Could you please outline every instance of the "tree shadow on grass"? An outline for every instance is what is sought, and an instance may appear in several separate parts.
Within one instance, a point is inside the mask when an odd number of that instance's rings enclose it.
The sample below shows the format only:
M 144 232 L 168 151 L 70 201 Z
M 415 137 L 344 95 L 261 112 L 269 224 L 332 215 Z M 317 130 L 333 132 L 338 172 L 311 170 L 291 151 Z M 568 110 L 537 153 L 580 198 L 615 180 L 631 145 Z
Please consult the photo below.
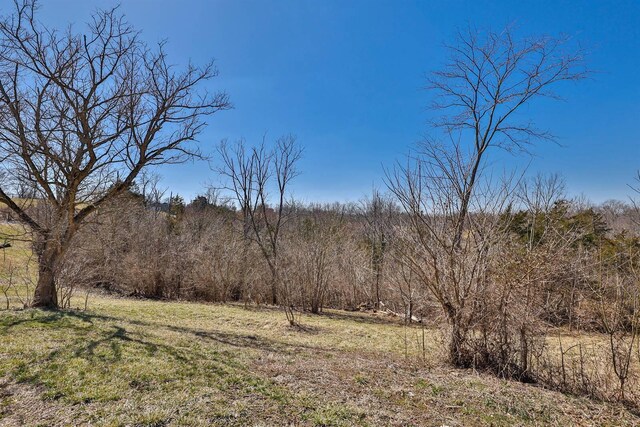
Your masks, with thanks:
M 11 333 L 22 333 L 13 329 L 19 326 L 38 329 L 64 329 L 77 336 L 70 345 L 52 351 L 45 359 L 51 361 L 71 351 L 75 357 L 80 357 L 91 360 L 99 356 L 101 360 L 121 361 L 122 356 L 121 345 L 138 345 L 150 356 L 162 353 L 181 363 L 186 363 L 196 357 L 196 346 L 190 346 L 187 351 L 168 342 L 160 342 L 158 337 L 150 339 L 155 331 L 163 329 L 209 342 L 213 342 L 238 349 L 248 349 L 292 355 L 302 351 L 325 352 L 330 350 L 317 346 L 299 343 L 291 343 L 251 334 L 234 333 L 208 330 L 156 323 L 79 311 L 67 310 L 52 311 L 46 310 L 31 310 L 4 322 L 0 320 L 0 335 Z M 104 351 L 97 355 L 97 349 L 105 347 L 112 349 L 110 357 L 106 356 Z M 128 326 L 143 327 L 143 331 L 131 331 Z M 318 333 L 317 328 L 309 328 L 306 333 Z M 97 322 L 102 322 L 100 327 L 96 326 Z
M 232 333 L 217 331 L 213 331 L 169 325 L 162 325 L 167 329 L 184 334 L 191 335 L 205 341 L 214 342 L 235 348 L 246 349 L 251 349 L 288 355 L 293 355 L 303 351 L 320 352 L 326 352 L 331 351 L 319 346 L 297 343 L 290 343 L 276 340 L 257 335 L 247 334 Z
M 61 331 L 66 344 L 52 350 L 46 355 L 32 362 L 38 363 L 43 362 L 50 363 L 62 361 L 67 362 L 69 358 L 82 358 L 92 363 L 117 363 L 122 360 L 123 348 L 128 345 L 134 352 L 142 351 L 142 354 L 152 357 L 157 356 L 166 356 L 178 363 L 187 363 L 195 357 L 194 348 L 182 349 L 153 336 L 153 331 L 158 327 L 153 324 L 97 314 L 67 310 L 54 311 L 46 310 L 30 310 L 10 319 L 0 319 L 0 336 L 12 334 L 24 334 L 35 331 L 45 337 L 48 330 L 55 331 L 58 337 Z M 131 330 L 128 325 L 148 328 L 148 332 Z M 24 340 L 30 339 L 25 335 Z
M 171 331 L 237 348 L 248 348 L 266 351 L 293 354 L 302 350 L 317 351 L 328 351 L 322 347 L 298 343 L 291 343 L 268 338 L 254 334 L 233 333 L 186 327 L 110 316 L 81 312 L 67 311 L 63 314 L 70 317 L 76 317 L 85 322 L 93 323 L 94 319 L 110 322 L 115 322 L 148 328 L 152 332 L 159 329 L 165 329 Z M 103 342 L 112 339 L 119 339 L 124 341 L 137 342 L 141 344 L 148 344 L 141 340 L 132 339 L 125 329 L 121 328 L 123 330 L 116 331 Z M 314 335 L 321 333 L 321 328 L 314 326 L 304 326 L 290 327 L 297 332 Z
M 189 360 L 183 353 L 177 350 L 174 346 L 143 339 L 140 334 L 131 332 L 124 327 L 116 325 L 112 325 L 109 329 L 99 334 L 98 338 L 87 340 L 82 338 L 76 341 L 76 345 L 73 352 L 74 356 L 92 360 L 98 357 L 103 360 L 109 359 L 113 362 L 119 362 L 122 358 L 122 345 L 138 345 L 147 355 L 152 357 L 162 353 L 169 356 L 178 362 L 185 363 Z M 112 358 L 102 354 L 98 356 L 96 350 L 105 345 L 111 350 Z
M 133 361 L 137 365 L 140 361 L 151 366 L 157 362 L 165 370 L 162 375 L 182 379 L 207 377 L 213 384 L 237 381 L 233 379 L 255 376 L 244 358 L 238 358 L 250 350 L 258 358 L 268 353 L 291 357 L 302 357 L 334 354 L 336 349 L 295 341 L 295 333 L 291 342 L 285 337 L 270 337 L 250 332 L 228 332 L 215 329 L 198 328 L 74 310 L 54 311 L 35 310 L 4 321 L 0 317 L 0 340 L 2 335 L 27 333 L 25 340 L 32 334 L 40 334 L 39 340 L 44 340 L 46 349 L 51 341 L 59 341 L 63 337 L 63 345 L 59 345 L 44 354 L 34 352 L 33 358 L 25 355 L 24 362 L 14 369 L 11 376 L 18 380 L 37 384 L 57 384 L 58 380 L 50 379 L 55 375 L 66 375 L 67 370 L 87 369 L 95 372 L 92 377 L 108 372 L 121 379 L 123 374 L 121 368 L 129 365 Z M 136 384 L 146 384 L 150 381 L 135 375 L 131 378 L 132 388 L 137 388 Z M 68 392 L 54 385 L 55 395 L 65 396 Z M 56 332 L 50 341 L 46 336 L 48 330 Z M 88 364 L 76 365 L 78 359 L 84 359 Z M 40 342 L 34 341 L 35 346 L 40 346 Z M 104 381 L 111 380 L 109 374 Z
M 403 323 L 402 319 L 385 315 L 384 312 L 379 312 L 375 314 L 370 312 L 352 311 L 347 311 L 341 312 L 337 310 L 331 310 L 315 314 L 305 311 L 300 313 L 313 317 L 325 318 L 333 320 L 346 320 L 361 323 L 375 325 L 397 325 Z M 252 305 L 228 304 L 249 311 L 258 313 L 263 312 L 271 313 L 278 312 L 282 312 L 282 308 L 276 306 L 260 305 L 261 306 Z
M 328 350 L 304 343 L 290 343 L 283 337 L 265 337 L 251 331 L 230 332 L 204 328 L 185 327 L 164 322 L 156 323 L 154 319 L 142 320 L 90 312 L 35 310 L 0 319 L 0 338 L 13 334 L 21 339 L 12 358 L 23 357 L 19 363 L 6 365 L 7 381 L 36 385 L 43 399 L 61 400 L 62 404 L 82 404 L 124 399 L 136 399 L 142 393 L 181 393 L 182 388 L 193 390 L 196 396 L 201 386 L 208 390 L 217 388 L 221 395 L 233 400 L 240 396 L 250 402 L 270 402 L 261 404 L 275 405 L 280 412 L 287 405 L 289 392 L 260 371 L 253 369 L 252 356 L 272 352 L 289 356 L 302 352 L 313 354 Z
M 48 397 L 56 399 L 69 395 L 71 404 L 86 398 L 87 393 L 91 396 L 100 396 L 103 392 L 108 394 L 112 389 L 106 384 L 114 379 L 129 381 L 132 389 L 155 381 L 147 376 L 154 373 L 154 367 L 158 367 L 158 374 L 169 380 L 187 380 L 191 378 L 207 377 L 214 384 L 226 381 L 226 376 L 243 368 L 231 352 L 210 352 L 196 345 L 180 345 L 155 334 L 159 325 L 136 322 L 135 327 L 126 320 L 115 317 L 68 311 L 50 312 L 40 311 L 34 315 L 21 319 L 10 319 L 0 330 L 0 339 L 9 334 L 23 334 L 24 342 L 17 347 L 20 353 L 12 354 L 19 362 L 7 365 L 7 377 L 19 383 L 27 383 L 46 386 Z M 126 389 L 120 387 L 115 395 L 122 396 Z M 46 334 L 49 330 L 56 333 L 49 338 Z M 70 382 L 67 378 L 70 372 L 74 373 Z M 89 382 L 82 382 L 86 374 Z M 19 329 L 13 329 L 20 325 L 26 326 Z M 86 360 L 81 365 L 78 360 Z
M 343 312 L 331 311 L 319 314 L 319 316 L 333 320 L 346 321 L 365 324 L 374 325 L 400 326 L 404 324 L 403 320 L 400 318 L 387 315 L 383 312 L 377 312 L 376 314 L 368 312 L 361 312 L 357 311 L 353 312 Z
M 95 316 L 80 312 L 76 312 L 61 310 L 27 309 L 27 310 L 14 311 L 20 315 L 8 316 L 5 318 L 0 318 L 0 334 L 9 333 L 11 329 L 20 326 L 27 326 L 43 328 L 56 327 L 54 328 L 64 327 L 74 329 L 84 329 L 88 326 L 93 325 L 93 319 L 100 318 L 100 316 Z M 80 320 L 88 325 L 75 324 L 74 320 Z

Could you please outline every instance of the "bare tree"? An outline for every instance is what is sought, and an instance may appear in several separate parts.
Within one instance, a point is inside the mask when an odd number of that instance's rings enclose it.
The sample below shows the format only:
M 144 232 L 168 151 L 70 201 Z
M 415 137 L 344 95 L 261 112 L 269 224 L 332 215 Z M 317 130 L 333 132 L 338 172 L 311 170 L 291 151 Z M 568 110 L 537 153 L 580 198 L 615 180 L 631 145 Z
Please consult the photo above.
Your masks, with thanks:
M 365 221 L 364 233 L 370 252 L 371 267 L 373 274 L 372 287 L 373 305 L 376 310 L 380 308 L 381 298 L 381 291 L 385 261 L 385 257 L 388 250 L 391 220 L 395 209 L 393 202 L 380 193 L 380 191 L 374 189 L 371 198 L 361 202 L 361 214 Z
M 631 274 L 624 276 L 617 271 L 609 277 L 601 272 L 597 284 L 598 288 L 596 292 L 599 301 L 599 318 L 601 326 L 608 336 L 610 363 L 619 383 L 619 399 L 625 401 L 629 396 L 625 394 L 627 385 L 632 369 L 633 353 L 640 338 L 640 289 L 638 285 L 638 276 L 633 264 L 629 268 Z
M 487 179 L 480 181 L 469 203 L 473 211 L 464 230 L 464 239 L 456 242 L 460 209 L 460 189 L 467 173 L 473 166 L 468 162 L 461 162 L 460 158 L 443 152 L 437 163 L 433 157 L 420 158 L 404 167 L 398 166 L 395 171 L 387 176 L 387 184 L 405 213 L 395 228 L 394 235 L 396 240 L 395 249 L 399 258 L 413 273 L 424 290 L 429 293 L 441 308 L 449 329 L 449 360 L 457 366 L 470 366 L 474 364 L 474 350 L 469 341 L 474 334 L 474 328 L 483 320 L 484 308 L 482 302 L 490 299 L 492 290 L 489 272 L 502 244 L 506 237 L 505 224 L 500 215 L 512 201 L 512 186 L 510 182 L 499 184 Z
M 518 112 L 536 98 L 557 96 L 551 91 L 559 82 L 579 80 L 586 76 L 582 51 L 564 53 L 563 48 L 568 40 L 561 38 L 539 37 L 516 40 L 509 28 L 500 33 L 469 31 L 458 35 L 457 43 L 449 47 L 450 57 L 444 69 L 433 74 L 429 87 L 436 96 L 435 108 L 444 112 L 434 123 L 435 129 L 443 130 L 444 142 L 434 137 L 422 143 L 416 156 L 387 175 L 387 184 L 407 215 L 405 223 L 400 225 L 396 233 L 403 241 L 399 248 L 401 254 L 416 276 L 441 307 L 449 327 L 449 358 L 457 366 L 477 365 L 478 358 L 486 364 L 494 364 L 497 355 L 498 369 L 502 370 L 508 354 L 494 354 L 493 349 L 500 347 L 485 339 L 480 341 L 480 348 L 474 348 L 475 336 L 479 329 L 498 334 L 509 325 L 508 318 L 503 318 L 505 326 L 498 330 L 487 322 L 491 314 L 500 312 L 491 299 L 499 297 L 514 298 L 511 289 L 502 288 L 491 275 L 501 250 L 508 238 L 508 223 L 502 216 L 513 201 L 514 175 L 499 186 L 486 170 L 488 153 L 496 147 L 510 151 L 524 150 L 535 140 L 552 138 L 548 133 L 527 122 L 521 123 Z
M 138 34 L 115 9 L 96 12 L 88 24 L 85 32 L 59 31 L 44 27 L 36 20 L 37 4 L 33 0 L 15 1 L 15 14 L 0 20 L 0 156 L 6 176 L 0 184 L 0 198 L 34 234 L 34 247 L 39 263 L 39 278 L 33 302 L 34 307 L 58 307 L 55 280 L 56 268 L 79 228 L 102 204 L 127 190 L 146 166 L 180 162 L 199 154 L 193 143 L 205 126 L 204 117 L 231 106 L 225 93 L 209 93 L 199 88 L 218 73 L 212 63 L 200 68 L 190 64 L 182 71 L 169 64 L 162 44 L 153 49 L 143 43 Z M 14 201 L 10 195 L 26 183 L 30 185 L 46 215 L 37 216 Z
M 304 310 L 308 308 L 313 314 L 319 314 L 325 306 L 331 285 L 335 286 L 338 276 L 339 257 L 343 254 L 343 241 L 346 234 L 345 219 L 345 208 L 341 206 L 312 206 L 306 208 L 300 207 L 295 215 L 295 226 L 289 230 L 289 243 L 286 247 L 287 253 L 287 266 L 284 279 L 291 286 L 296 285 L 297 289 L 290 289 L 299 296 L 298 300 Z M 348 261 L 353 262 L 353 258 Z
M 437 96 L 433 107 L 444 112 L 442 116 L 433 122 L 435 126 L 443 129 L 452 142 L 458 155 L 468 155 L 470 167 L 460 189 L 460 212 L 453 244 L 460 245 L 473 191 L 488 150 L 495 147 L 511 151 L 526 150 L 528 144 L 540 139 L 553 139 L 551 134 L 518 117 L 519 110 L 537 98 L 558 98 L 553 90 L 557 83 L 565 81 L 576 81 L 587 77 L 587 71 L 584 66 L 584 53 L 581 49 L 564 51 L 569 41 L 567 37 L 556 38 L 544 36 L 515 39 L 510 27 L 499 33 L 491 32 L 484 34 L 474 30 L 459 33 L 455 44 L 448 46 L 450 57 L 444 69 L 433 73 L 428 86 Z
M 160 210 L 161 204 L 167 190 L 166 188 L 160 187 L 160 182 L 161 178 L 158 174 L 148 170 L 143 169 L 130 188 L 132 192 L 140 195 L 145 206 L 145 207 L 150 208 L 156 213 Z
M 242 140 L 231 149 L 223 141 L 219 150 L 224 163 L 219 172 L 229 180 L 227 187 L 239 205 L 243 219 L 243 235 L 257 244 L 270 270 L 271 301 L 274 305 L 280 303 L 283 307 L 290 323 L 295 325 L 295 318 L 292 303 L 289 299 L 288 283 L 282 280 L 280 266 L 280 248 L 282 237 L 282 227 L 287 219 L 287 196 L 290 183 L 298 174 L 296 165 L 301 156 L 301 150 L 297 145 L 294 136 L 286 136 L 278 139 L 272 149 L 267 148 L 264 139 L 262 144 L 247 151 Z

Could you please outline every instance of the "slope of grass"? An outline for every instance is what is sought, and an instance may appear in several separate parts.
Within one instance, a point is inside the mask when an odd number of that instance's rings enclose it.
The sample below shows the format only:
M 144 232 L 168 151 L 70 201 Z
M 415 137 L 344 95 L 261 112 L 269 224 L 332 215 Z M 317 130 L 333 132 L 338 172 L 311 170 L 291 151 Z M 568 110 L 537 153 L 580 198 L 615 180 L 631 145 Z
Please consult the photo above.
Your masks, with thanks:
M 451 370 L 440 364 L 439 336 L 431 330 L 424 331 L 426 347 L 422 350 L 422 329 L 405 327 L 379 315 L 333 312 L 320 316 L 302 316 L 303 329 L 289 328 L 280 312 L 266 308 L 128 300 L 96 295 L 90 299 L 88 311 L 64 311 L 16 310 L 0 312 L 0 425 L 74 425 L 134 426 L 203 425 L 307 425 L 311 426 L 448 425 L 633 425 L 640 421 L 620 407 L 567 396 L 532 386 L 497 379 L 472 372 Z
M 28 304 L 37 276 L 37 268 L 35 256 L 33 255 L 27 231 L 17 223 L 6 223 L 0 222 L 0 243 L 8 243 L 12 246 L 0 250 L 0 308 L 6 308 L 8 303 L 9 308 L 21 308 Z

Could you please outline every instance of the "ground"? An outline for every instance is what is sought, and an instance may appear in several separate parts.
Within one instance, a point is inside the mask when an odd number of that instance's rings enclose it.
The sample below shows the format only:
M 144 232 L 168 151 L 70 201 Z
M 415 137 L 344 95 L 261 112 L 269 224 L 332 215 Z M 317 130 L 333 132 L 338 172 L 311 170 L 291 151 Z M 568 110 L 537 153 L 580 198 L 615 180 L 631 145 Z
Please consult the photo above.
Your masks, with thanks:
M 288 327 L 282 312 L 268 308 L 122 299 L 109 296 L 90 296 L 86 311 L 83 297 L 73 302 L 83 308 L 63 311 L 21 310 L 0 311 L 0 426 L 70 425 L 123 426 L 234 425 L 262 426 L 299 425 L 309 426 L 392 425 L 403 426 L 536 425 L 640 425 L 640 420 L 621 407 L 570 396 L 529 385 L 499 379 L 480 373 L 450 369 L 441 363 L 440 339 L 436 330 L 405 326 L 383 315 L 331 311 L 322 315 L 302 315 L 302 328 Z

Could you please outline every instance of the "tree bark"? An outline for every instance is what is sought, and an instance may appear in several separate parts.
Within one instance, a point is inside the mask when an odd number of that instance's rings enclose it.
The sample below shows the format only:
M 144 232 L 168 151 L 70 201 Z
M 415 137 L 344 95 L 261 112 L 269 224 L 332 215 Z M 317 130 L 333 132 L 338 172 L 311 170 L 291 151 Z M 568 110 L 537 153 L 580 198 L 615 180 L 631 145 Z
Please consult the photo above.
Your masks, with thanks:
M 59 308 L 55 282 L 55 266 L 58 259 L 58 253 L 50 244 L 46 244 L 44 249 L 38 260 L 39 266 L 39 275 L 38 280 L 34 294 L 34 298 L 32 303 L 32 307 L 53 309 Z
M 464 347 L 464 337 L 461 331 L 461 327 L 454 323 L 452 327 L 451 335 L 449 345 L 449 357 L 450 361 L 453 365 L 457 367 L 466 368 L 468 363 L 466 356 L 466 350 Z
M 272 305 L 277 305 L 278 303 L 278 295 L 277 279 L 274 277 L 271 282 L 271 301 Z
M 448 346 L 449 358 L 451 364 L 457 367 L 467 368 L 469 363 L 466 346 L 466 336 L 460 316 L 458 311 L 449 304 L 446 304 L 445 311 L 448 322 L 451 328 Z

